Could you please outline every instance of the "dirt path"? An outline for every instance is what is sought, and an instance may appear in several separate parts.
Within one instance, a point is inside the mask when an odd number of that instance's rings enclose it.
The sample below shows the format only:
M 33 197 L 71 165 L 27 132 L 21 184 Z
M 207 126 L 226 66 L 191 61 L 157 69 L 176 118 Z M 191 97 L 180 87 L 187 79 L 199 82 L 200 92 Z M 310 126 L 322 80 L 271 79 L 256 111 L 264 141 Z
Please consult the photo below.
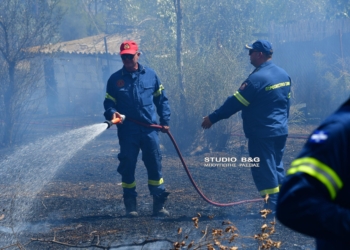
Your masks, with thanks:
M 0 217 L 3 213 L 4 217 L 0 222 L 0 248 L 16 243 L 27 244 L 24 249 L 77 249 L 77 247 L 88 249 L 145 249 L 175 249 L 174 243 L 184 241 L 183 247 L 187 247 L 192 242 L 195 249 L 209 249 L 208 243 L 218 250 L 220 245 L 230 247 L 236 246 L 240 249 L 257 249 L 270 240 L 281 243 L 280 249 L 315 249 L 314 240 L 294 232 L 286 228 L 272 218 L 264 219 L 257 216 L 262 208 L 263 202 L 248 203 L 231 207 L 215 207 L 205 202 L 195 191 L 174 151 L 168 150 L 163 158 L 165 186 L 171 193 L 167 205 L 172 215 L 167 218 L 155 218 L 151 216 L 152 201 L 147 188 L 146 172 L 140 157 L 136 173 L 138 197 L 139 217 L 134 219 L 124 217 L 120 177 L 116 171 L 117 166 L 118 143 L 115 130 L 107 130 L 80 151 L 64 166 L 57 172 L 55 176 L 36 197 L 28 197 L 24 194 L 18 194 L 15 198 L 0 193 Z M 210 199 L 221 203 L 259 198 L 251 177 L 249 168 L 239 167 L 205 167 L 204 155 L 190 157 L 186 155 L 185 159 L 197 184 Z M 21 228 L 11 228 L 11 208 L 14 199 L 22 199 L 32 203 L 32 208 Z M 301 148 L 301 141 L 288 140 L 288 149 L 284 159 L 286 167 Z M 210 157 L 241 157 L 240 152 L 230 149 L 228 153 L 216 152 L 210 153 Z M 264 240 L 258 238 L 263 233 L 269 233 Z M 198 225 L 195 224 L 194 217 L 198 217 Z M 267 224 L 267 229 L 262 230 L 263 224 Z

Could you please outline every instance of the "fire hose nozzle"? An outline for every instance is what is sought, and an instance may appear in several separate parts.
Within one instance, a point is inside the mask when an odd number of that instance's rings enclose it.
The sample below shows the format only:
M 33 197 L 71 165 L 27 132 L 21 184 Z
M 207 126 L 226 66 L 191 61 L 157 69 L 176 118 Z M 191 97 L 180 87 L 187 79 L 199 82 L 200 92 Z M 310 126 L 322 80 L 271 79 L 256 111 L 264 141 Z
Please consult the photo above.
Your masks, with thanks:
M 112 121 L 107 120 L 103 123 L 106 123 L 108 125 L 107 129 L 109 129 L 112 125 L 122 123 L 125 119 L 125 115 L 121 115 L 121 118 L 118 117 L 111 120 Z

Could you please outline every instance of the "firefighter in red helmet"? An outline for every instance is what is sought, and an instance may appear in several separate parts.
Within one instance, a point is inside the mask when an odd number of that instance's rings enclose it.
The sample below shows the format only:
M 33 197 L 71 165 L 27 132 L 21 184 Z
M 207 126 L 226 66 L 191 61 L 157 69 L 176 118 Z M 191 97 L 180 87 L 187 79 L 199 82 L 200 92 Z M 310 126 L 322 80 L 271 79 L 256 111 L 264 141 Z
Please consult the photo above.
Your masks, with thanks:
M 162 132 L 166 132 L 169 128 L 170 112 L 168 100 L 163 86 L 154 70 L 138 63 L 140 54 L 137 43 L 131 40 L 123 42 L 120 47 L 120 55 L 124 66 L 119 70 L 110 76 L 107 85 L 107 91 L 104 103 L 105 112 L 104 115 L 107 120 L 125 115 L 126 119 L 123 123 L 117 124 L 120 149 L 118 156 L 119 162 L 118 171 L 122 177 L 123 197 L 127 215 L 132 217 L 138 216 L 137 209 L 135 171 L 138 156 L 140 149 L 142 152 L 142 159 L 147 169 L 148 177 L 148 186 L 150 193 L 153 197 L 153 215 L 158 216 L 166 216 L 170 214 L 164 207 L 165 202 L 169 194 L 165 189 L 162 173 L 161 154 L 159 144 L 158 130 L 153 128 L 143 126 L 131 120 L 135 120 L 141 123 L 150 124 L 157 124 L 157 113 L 160 119 L 159 124 L 163 126 Z

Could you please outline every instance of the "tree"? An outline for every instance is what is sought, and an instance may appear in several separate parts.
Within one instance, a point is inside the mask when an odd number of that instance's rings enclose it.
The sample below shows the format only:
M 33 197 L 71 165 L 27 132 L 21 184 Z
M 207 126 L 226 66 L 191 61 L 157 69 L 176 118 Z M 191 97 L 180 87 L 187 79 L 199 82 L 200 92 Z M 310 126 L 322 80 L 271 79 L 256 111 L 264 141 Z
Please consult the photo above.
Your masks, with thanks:
M 61 11 L 57 8 L 58 0 L 45 1 L 27 0 L 2 0 L 0 7 L 0 66 L 2 64 L 0 96 L 2 106 L 0 115 L 1 127 L 2 146 L 9 146 L 13 141 L 17 131 L 23 124 L 24 114 L 28 112 L 28 109 L 34 109 L 33 103 L 35 103 L 39 97 L 39 93 L 34 94 L 38 89 L 38 82 L 42 76 L 42 70 L 36 53 L 31 53 L 29 48 L 48 44 L 57 38 L 57 29 L 62 16 Z
M 171 0 L 144 1 L 120 0 L 86 0 L 71 2 L 64 0 L 65 6 L 79 11 L 69 11 L 67 15 L 72 17 L 79 12 L 80 21 L 75 23 L 86 27 L 78 30 L 86 32 L 91 26 L 98 27 L 99 32 L 116 33 L 126 35 L 135 28 L 141 34 L 141 42 L 140 47 L 143 54 L 141 58 L 149 66 L 155 69 L 164 83 L 169 96 L 172 110 L 171 128 L 182 149 L 188 149 L 192 142 L 204 134 L 200 128 L 201 117 L 219 107 L 227 97 L 233 93 L 252 70 L 244 45 L 257 39 L 271 39 L 271 24 L 288 24 L 300 21 L 332 19 L 342 17 L 346 17 L 349 10 L 349 4 L 341 0 L 313 0 L 302 2 L 296 1 L 260 0 L 246 0 L 233 2 L 229 0 L 222 0 L 214 2 L 209 0 L 193 0 L 189 1 Z M 224 130 L 228 135 L 233 127 L 240 127 L 235 118 L 214 127 L 206 133 L 206 141 L 202 141 L 202 145 L 217 145 L 223 140 L 219 136 Z M 102 23 L 107 24 L 103 28 Z
M 199 130 L 200 118 L 218 107 L 224 101 L 226 97 L 234 92 L 252 69 L 249 65 L 249 59 L 243 48 L 245 43 L 260 39 L 271 40 L 271 24 L 291 24 L 303 21 L 307 24 L 309 20 L 322 21 L 346 16 L 350 5 L 340 0 L 311 0 L 306 2 L 269 0 L 261 0 L 257 1 L 247 0 L 233 3 L 227 0 L 214 1 L 202 0 L 181 1 L 181 9 L 176 7 L 179 0 L 157 0 L 157 20 L 146 26 L 142 42 L 142 47 L 145 51 L 149 65 L 157 70 L 164 82 L 170 99 L 173 114 L 171 123 L 172 131 L 183 149 L 187 149 L 193 141 L 197 140 L 204 134 Z M 232 129 L 241 126 L 235 118 L 216 126 L 205 134 L 206 140 L 202 141 L 201 145 L 218 145 L 222 139 L 219 135 L 225 130 L 228 135 Z M 300 98 L 302 89 L 295 90 L 296 98 Z M 153 10 L 148 9 L 150 15 L 154 15 Z M 181 108 L 185 102 L 188 109 Z M 139 12 L 128 12 L 128 15 Z M 183 47 L 178 46 L 180 41 Z
M 65 14 L 60 24 L 59 29 L 61 40 L 65 41 L 78 39 L 99 34 L 103 32 L 105 28 L 104 20 L 107 7 L 106 6 L 104 0 L 82 0 L 78 1 L 64 0 L 60 0 L 59 7 L 63 10 Z
M 171 129 L 181 149 L 188 152 L 199 145 L 215 150 L 222 149 L 223 141 L 222 134 L 228 139 L 233 126 L 232 122 L 237 123 L 236 119 L 221 123 L 220 126 L 215 126 L 203 136 L 203 132 L 200 127 L 202 117 L 220 106 L 228 96 L 233 94 L 248 74 L 249 60 L 243 48 L 246 43 L 251 41 L 252 21 L 248 14 L 253 2 L 248 0 L 243 4 L 225 0 L 215 4 L 211 1 L 201 1 L 181 2 L 181 10 L 177 5 L 180 1 L 164 0 L 158 2 L 157 20 L 151 23 L 152 28 L 148 30 L 142 40 L 144 51 L 149 63 L 159 74 L 166 87 L 167 94 L 169 95 L 172 112 Z M 180 52 L 182 59 L 178 60 Z M 183 22 L 181 27 L 178 21 Z M 182 35 L 179 42 L 180 31 Z M 186 108 L 182 107 L 186 102 Z M 182 46 L 178 46 L 181 41 Z M 247 61 L 242 61 L 243 57 Z

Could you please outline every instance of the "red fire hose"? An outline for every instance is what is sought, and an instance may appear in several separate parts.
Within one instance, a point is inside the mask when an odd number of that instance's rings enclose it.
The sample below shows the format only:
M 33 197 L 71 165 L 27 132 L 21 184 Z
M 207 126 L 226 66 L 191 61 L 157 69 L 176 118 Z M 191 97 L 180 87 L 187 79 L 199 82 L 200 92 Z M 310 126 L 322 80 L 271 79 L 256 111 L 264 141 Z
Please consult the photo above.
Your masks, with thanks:
M 181 161 L 184 168 L 191 182 L 195 189 L 202 198 L 207 202 L 212 205 L 221 207 L 232 206 L 240 204 L 254 202 L 262 201 L 265 199 L 261 198 L 257 199 L 245 200 L 235 202 L 227 203 L 221 203 L 215 202 L 207 198 L 203 193 L 198 187 L 193 178 L 190 172 L 177 145 L 175 140 L 170 132 L 170 130 L 167 130 L 166 132 L 173 144 Z M 164 126 L 153 124 L 146 124 L 129 118 L 125 118 L 128 120 L 143 126 L 148 127 L 160 129 L 164 129 Z M 117 118 L 113 120 L 110 122 L 114 124 L 120 123 L 121 119 Z

